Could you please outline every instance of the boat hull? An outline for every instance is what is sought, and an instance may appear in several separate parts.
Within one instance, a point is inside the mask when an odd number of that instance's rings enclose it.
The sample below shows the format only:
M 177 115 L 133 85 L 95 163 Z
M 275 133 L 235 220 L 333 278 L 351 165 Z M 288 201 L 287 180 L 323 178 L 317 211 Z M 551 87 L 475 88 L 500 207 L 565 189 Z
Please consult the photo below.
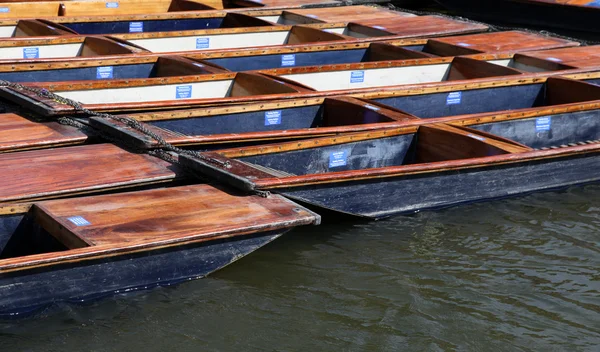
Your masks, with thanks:
M 201 278 L 228 265 L 274 240 L 288 230 L 282 229 L 252 235 L 161 249 L 148 252 L 135 253 L 81 262 L 73 262 L 6 273 L 0 273 L 0 318 L 16 318 L 30 315 L 57 303 L 81 303 L 120 293 L 176 284 L 188 280 Z M 2 226 L 14 226 L 20 219 L 4 218 Z
M 586 155 L 556 159 L 546 159 L 494 166 L 403 176 L 369 180 L 281 189 L 277 189 L 278 193 L 308 204 L 357 216 L 378 219 L 400 214 L 408 214 L 423 210 L 440 208 L 467 203 L 507 197 L 538 191 L 557 189 L 574 185 L 600 181 L 600 176 L 597 171 L 600 167 L 600 155 L 596 153 Z

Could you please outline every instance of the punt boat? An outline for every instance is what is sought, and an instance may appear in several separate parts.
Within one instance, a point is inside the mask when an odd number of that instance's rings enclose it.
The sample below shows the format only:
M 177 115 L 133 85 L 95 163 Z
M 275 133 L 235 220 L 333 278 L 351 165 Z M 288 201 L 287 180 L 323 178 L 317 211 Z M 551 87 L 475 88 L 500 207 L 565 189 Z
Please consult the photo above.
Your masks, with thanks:
M 486 53 L 521 52 L 525 51 L 577 46 L 577 42 L 520 31 L 510 31 L 508 32 L 494 32 L 426 39 L 405 39 L 372 43 L 334 43 L 326 45 L 314 44 L 307 44 L 300 47 L 296 46 L 215 50 L 190 53 L 181 53 L 186 57 L 217 65 L 221 67 L 232 71 L 259 70 L 283 67 L 293 67 L 394 60 L 400 60 L 433 57 L 468 55 Z
M 192 11 L 169 13 L 134 15 L 90 16 L 45 17 L 39 20 L 49 24 L 65 27 L 79 34 L 84 35 L 174 31 L 225 28 L 262 25 L 266 23 L 288 25 L 336 22 L 359 22 L 365 18 L 376 19 L 398 20 L 398 17 L 415 15 L 390 10 L 386 8 L 360 5 L 361 6 L 334 7 L 303 9 L 235 11 L 230 10 L 200 11 Z M 15 27 L 20 19 L 2 19 L 0 23 L 0 27 Z M 241 16 L 232 16 L 236 14 Z
M 596 45 L 586 46 L 575 48 L 571 48 L 568 50 L 555 50 L 557 49 L 534 51 L 529 52 L 523 55 L 529 57 L 534 57 L 539 59 L 551 61 L 581 68 L 590 67 L 595 67 L 600 61 L 600 46 Z
M 221 9 L 267 9 L 299 8 L 309 6 L 341 5 L 336 0 L 222 0 L 144 0 L 83 1 L 71 0 L 73 1 L 36 1 L 34 5 L 32 2 L 1 2 L 0 7 L 1 18 L 39 18 L 61 16 L 104 16 L 138 14 L 156 14 L 172 12 L 216 10 Z
M 138 33 L 117 34 L 109 37 L 123 41 L 156 53 L 191 51 L 198 51 L 218 49 L 246 48 L 250 44 L 252 48 L 277 45 L 285 45 L 329 41 L 341 41 L 364 42 L 379 41 L 408 38 L 446 36 L 458 34 L 482 32 L 488 30 L 486 26 L 435 16 L 424 16 L 422 17 L 403 17 L 401 21 L 397 21 L 383 27 L 380 23 L 388 23 L 384 20 L 378 19 L 369 24 L 349 23 L 330 23 L 287 26 L 283 25 L 242 28 L 230 28 L 172 32 Z M 310 29 L 315 34 L 309 34 L 307 38 L 303 38 L 304 33 L 308 33 Z
M 459 115 L 488 113 L 515 110 L 517 115 L 524 111 L 540 113 L 561 108 L 560 104 L 545 97 L 561 94 L 569 88 L 570 80 L 549 80 L 546 76 L 526 79 L 508 78 L 488 84 L 466 86 L 462 84 L 424 92 L 412 90 L 396 90 L 370 100 L 341 96 L 325 98 L 308 98 L 251 103 L 234 106 L 210 107 L 120 115 L 140 122 L 144 127 L 173 145 L 198 150 L 213 150 L 219 148 L 296 140 L 424 123 L 428 121 L 445 121 Z M 43 119 L 38 119 L 13 113 L 0 114 L 0 153 L 100 142 L 103 136 L 108 136 L 138 150 L 160 148 L 156 141 L 116 120 L 93 117 L 77 119 L 87 127 L 83 130 Z M 595 108 L 599 96 L 591 94 L 573 98 L 571 102 L 579 112 Z M 568 76 L 591 83 L 600 83 L 600 73 L 587 73 Z
M 512 23 L 535 26 L 556 28 L 566 30 L 596 34 L 600 33 L 600 2 L 592 0 L 501 0 L 495 1 L 493 11 L 487 7 L 488 3 L 476 0 L 435 0 L 440 4 L 451 10 L 485 20 L 492 20 L 504 23 Z
M 188 155 L 181 155 L 179 159 L 182 164 L 218 181 L 244 191 L 269 190 L 303 203 L 348 214 L 376 219 L 464 203 L 510 196 L 600 181 L 600 113 L 598 100 L 588 103 L 595 107 L 586 111 L 577 110 L 583 96 L 599 99 L 600 90 L 597 86 L 570 80 L 559 89 L 544 97 L 549 104 L 559 104 L 549 109 L 529 109 L 488 114 L 475 114 L 452 118 L 452 124 L 435 122 L 306 140 L 222 150 L 202 153 L 202 159 Z
M 43 39 L 33 39 L 25 37 L 18 37 L 0 40 L 0 60 L 35 60 L 47 58 L 57 58 L 59 59 L 80 57 L 91 57 L 109 55 L 113 56 L 118 55 L 128 55 L 148 52 L 143 49 L 106 38 L 102 37 L 95 37 L 75 36 L 71 35 L 67 36 L 47 37 Z
M 44 88 L 60 96 L 80 102 L 84 108 L 99 111 L 140 111 L 160 110 L 198 106 L 211 106 L 283 99 L 322 97 L 349 94 L 359 98 L 382 97 L 398 94 L 399 89 L 415 92 L 422 92 L 432 89 L 440 90 L 446 87 L 477 85 L 483 81 L 492 82 L 495 78 L 501 80 L 511 76 L 525 81 L 529 72 L 536 72 L 542 76 L 550 72 L 567 74 L 579 70 L 554 62 L 530 58 L 523 63 L 518 56 L 484 54 L 473 57 L 435 58 L 354 64 L 329 67 L 326 71 L 318 68 L 293 68 L 289 70 L 273 70 L 279 76 L 256 73 L 219 73 L 203 75 L 141 79 L 25 83 L 31 87 Z M 40 96 L 33 92 L 6 87 L 0 89 L 0 96 L 36 113 L 47 116 L 77 113 L 73 107 L 52 99 Z M 495 60 L 501 64 L 495 64 L 484 60 Z
M 108 80 L 131 79 L 146 79 L 155 78 L 223 73 L 228 71 L 212 65 L 176 56 L 153 56 L 143 56 L 127 57 L 116 59 L 106 59 L 102 56 L 79 62 L 75 65 L 68 63 L 57 62 L 49 63 L 16 63 L 8 65 L 0 65 L 0 80 L 5 80 L 13 82 L 53 82 L 69 80 L 74 81 Z
M 117 58 L 110 57 L 88 58 L 76 61 L 12 62 L 0 65 L 0 79 L 16 82 L 45 82 L 142 78 L 168 76 L 192 74 L 215 73 L 219 72 L 264 69 L 295 66 L 324 65 L 344 63 L 401 60 L 442 56 L 455 56 L 488 51 L 493 52 L 514 52 L 537 48 L 546 48 L 574 45 L 578 43 L 552 38 L 548 38 L 524 32 L 499 32 L 416 41 L 396 41 L 397 45 L 385 43 L 369 43 L 361 47 L 342 45 L 318 46 L 322 51 L 313 52 L 311 46 L 296 47 L 297 51 L 293 54 L 274 54 L 268 52 L 253 56 L 233 56 L 213 58 L 213 54 L 205 55 L 185 55 L 195 60 L 195 66 L 185 59 L 176 59 L 182 64 L 179 72 L 172 63 L 176 60 L 174 56 L 162 57 L 151 55 L 139 55 L 135 57 Z M 494 45 L 487 45 L 488 42 L 494 42 Z M 169 66 L 168 71 L 162 68 Z M 228 55 L 236 53 L 231 51 Z
M 133 154 L 108 143 L 57 149 L 32 151 L 0 155 L 2 170 L 12 170 L 21 173 L 0 189 L 0 316 L 7 317 L 30 313 L 54 303 L 63 302 L 75 303 L 115 293 L 172 284 L 204 276 L 229 264 L 268 243 L 295 226 L 319 223 L 319 216 L 296 204 L 279 196 L 252 196 L 207 185 L 174 185 L 170 187 L 143 189 L 142 185 L 171 184 L 177 173 L 171 164 L 147 155 Z M 129 189 L 128 193 L 93 195 L 81 198 L 62 198 L 82 194 L 120 190 Z

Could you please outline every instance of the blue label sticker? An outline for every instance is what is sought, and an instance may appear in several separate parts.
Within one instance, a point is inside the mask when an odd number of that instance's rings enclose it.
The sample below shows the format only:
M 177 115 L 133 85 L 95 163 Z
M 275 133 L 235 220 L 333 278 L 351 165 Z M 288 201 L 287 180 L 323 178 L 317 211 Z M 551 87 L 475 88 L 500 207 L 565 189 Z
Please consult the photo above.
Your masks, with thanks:
M 196 41 L 196 49 L 200 49 L 209 48 L 210 44 L 210 38 L 197 38 Z
M 542 117 L 536 119 L 536 123 L 535 126 L 536 132 L 549 131 L 551 128 L 551 117 Z
M 585 5 L 585 6 L 592 7 L 600 7 L 600 0 L 595 0 L 590 2 L 586 4 Z
M 119 7 L 119 3 L 117 2 L 106 2 L 105 6 L 107 7 L 105 8 L 117 8 Z
M 0 13 L 6 13 L 10 12 L 10 9 L 6 7 L 0 7 Z
M 23 48 L 23 58 L 27 59 L 38 58 L 39 58 L 39 48 L 35 47 L 33 48 Z
M 347 164 L 348 150 L 343 150 L 345 151 L 339 151 L 330 153 L 329 158 L 329 168 L 339 167 L 342 166 L 346 166 Z
M 191 98 L 192 92 L 192 86 L 190 85 L 184 85 L 180 86 L 176 86 L 176 99 L 182 99 Z
M 66 219 L 77 226 L 84 226 L 91 225 L 91 223 L 81 216 L 71 216 L 73 217 L 69 217 Z
M 364 82 L 364 71 L 352 71 L 351 74 L 350 79 L 350 83 L 360 83 Z
M 450 93 L 449 93 L 446 100 L 446 104 L 448 105 L 452 105 L 461 104 L 462 96 L 462 92 L 452 92 Z
M 143 22 L 130 22 L 129 25 L 129 32 L 132 33 L 136 33 L 143 32 Z
M 285 55 L 282 55 L 281 58 L 281 65 L 282 67 L 287 66 L 295 66 L 295 54 L 289 54 Z
M 266 111 L 264 115 L 265 119 L 265 126 L 276 125 L 282 124 L 281 123 L 282 112 L 279 110 L 275 110 L 277 111 Z
M 113 67 L 111 66 L 105 66 L 103 67 L 97 67 L 96 74 L 96 78 L 99 79 L 109 79 L 113 78 Z

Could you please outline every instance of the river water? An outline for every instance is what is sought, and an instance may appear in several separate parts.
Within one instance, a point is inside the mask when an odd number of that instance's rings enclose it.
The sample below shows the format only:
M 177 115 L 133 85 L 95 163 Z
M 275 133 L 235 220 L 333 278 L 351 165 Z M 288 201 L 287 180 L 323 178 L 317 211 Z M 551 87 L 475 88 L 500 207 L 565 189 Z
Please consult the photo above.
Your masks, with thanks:
M 25 320 L 0 322 L 0 351 L 58 351 L 75 350 L 98 351 L 341 351 L 600 351 L 600 185 L 590 185 L 559 192 L 535 194 L 520 198 L 474 204 L 398 217 L 379 222 L 353 221 L 331 221 L 323 226 L 298 229 L 210 277 L 176 286 L 123 295 L 80 306 L 62 306 Z

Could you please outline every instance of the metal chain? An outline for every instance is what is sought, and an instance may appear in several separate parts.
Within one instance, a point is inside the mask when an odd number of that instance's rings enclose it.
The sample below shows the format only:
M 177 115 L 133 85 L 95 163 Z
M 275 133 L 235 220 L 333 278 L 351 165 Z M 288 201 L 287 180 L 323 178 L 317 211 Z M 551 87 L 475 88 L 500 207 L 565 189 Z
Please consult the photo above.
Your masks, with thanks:
M 206 157 L 196 151 L 183 149 L 172 145 L 159 135 L 148 129 L 143 123 L 128 117 L 96 112 L 83 107 L 82 104 L 77 101 L 57 95 L 44 88 L 38 88 L 25 86 L 21 84 L 11 82 L 4 80 L 0 80 L 0 87 L 6 87 L 18 90 L 31 92 L 41 97 L 55 101 L 62 104 L 71 106 L 78 112 L 88 115 L 106 119 L 110 119 L 122 123 L 131 128 L 155 140 L 158 144 L 158 148 L 164 151 L 188 155 L 210 163 L 216 164 L 222 167 L 230 167 L 229 162 L 225 162 L 212 158 Z M 85 126 L 70 118 L 68 122 L 66 117 L 61 119 L 71 125 L 79 124 L 76 127 Z

